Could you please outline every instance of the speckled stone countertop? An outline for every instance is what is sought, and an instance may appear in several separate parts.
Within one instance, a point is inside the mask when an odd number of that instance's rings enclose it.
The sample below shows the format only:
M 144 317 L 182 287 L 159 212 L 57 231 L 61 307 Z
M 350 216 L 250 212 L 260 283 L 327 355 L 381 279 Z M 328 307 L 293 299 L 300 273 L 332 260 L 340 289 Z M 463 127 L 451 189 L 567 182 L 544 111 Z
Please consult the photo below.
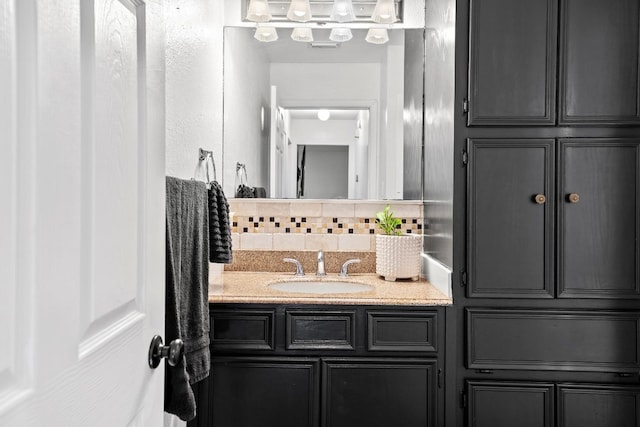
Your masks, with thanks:
M 433 287 L 429 282 L 422 280 L 418 281 L 400 280 L 393 282 L 386 281 L 376 274 L 354 274 L 345 279 L 340 277 L 336 274 L 329 274 L 321 280 L 326 281 L 351 281 L 371 285 L 373 289 L 358 293 L 324 294 L 291 293 L 271 289 L 268 285 L 275 282 L 304 280 L 311 281 L 318 280 L 315 276 L 310 274 L 301 278 L 288 274 L 268 272 L 244 272 L 227 271 L 210 279 L 209 288 L 209 303 L 258 303 L 281 304 L 329 304 L 352 305 L 396 305 L 429 306 L 443 306 L 452 304 L 452 299 Z

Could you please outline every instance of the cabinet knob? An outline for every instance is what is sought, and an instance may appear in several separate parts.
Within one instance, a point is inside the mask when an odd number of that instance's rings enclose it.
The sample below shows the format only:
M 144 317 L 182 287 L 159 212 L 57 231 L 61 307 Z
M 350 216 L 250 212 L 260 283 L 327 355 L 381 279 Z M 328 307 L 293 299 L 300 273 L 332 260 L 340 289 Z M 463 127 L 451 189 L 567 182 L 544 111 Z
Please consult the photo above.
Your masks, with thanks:
M 534 199 L 535 203 L 540 204 L 545 204 L 546 202 L 546 196 L 542 194 L 538 194 L 534 196 Z
M 567 201 L 570 203 L 578 203 L 580 199 L 580 198 L 579 194 L 575 193 L 571 193 L 567 195 Z

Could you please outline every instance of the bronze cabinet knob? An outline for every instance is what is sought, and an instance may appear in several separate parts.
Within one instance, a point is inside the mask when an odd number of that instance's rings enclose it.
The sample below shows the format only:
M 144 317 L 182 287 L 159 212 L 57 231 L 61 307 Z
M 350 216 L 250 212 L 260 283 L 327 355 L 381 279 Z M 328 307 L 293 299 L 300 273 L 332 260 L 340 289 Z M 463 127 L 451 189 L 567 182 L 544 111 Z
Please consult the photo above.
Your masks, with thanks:
M 575 193 L 571 193 L 567 195 L 567 201 L 570 203 L 578 203 L 580 199 L 580 198 L 579 194 Z
M 542 194 L 538 194 L 534 196 L 534 201 L 538 204 L 544 204 L 546 201 L 546 196 Z

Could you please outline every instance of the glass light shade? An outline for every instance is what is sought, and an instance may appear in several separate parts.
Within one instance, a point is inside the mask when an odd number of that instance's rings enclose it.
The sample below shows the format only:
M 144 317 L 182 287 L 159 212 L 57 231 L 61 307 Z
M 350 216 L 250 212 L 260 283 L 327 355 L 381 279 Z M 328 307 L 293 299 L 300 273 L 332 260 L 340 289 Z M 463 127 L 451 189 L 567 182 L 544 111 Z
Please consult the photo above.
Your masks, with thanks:
M 267 26 L 258 26 L 254 34 L 254 38 L 262 42 L 269 42 L 277 40 L 278 38 L 277 32 L 275 27 Z
M 329 38 L 331 41 L 340 42 L 345 42 L 351 40 L 353 36 L 351 30 L 348 28 L 332 28 L 330 34 Z
M 292 0 L 286 17 L 290 20 L 300 22 L 306 22 L 311 20 L 311 12 L 310 7 L 309 0 Z
M 255 22 L 265 22 L 269 21 L 272 17 L 267 0 L 251 0 L 248 7 L 246 19 Z
M 397 21 L 397 17 L 395 11 L 395 7 L 394 0 L 377 0 L 376 5 L 372 14 L 372 21 L 379 23 L 393 23 Z
M 353 7 L 352 0 L 334 0 L 334 2 L 330 18 L 332 21 L 343 22 L 348 22 L 353 21 L 356 19 Z
M 303 42 L 311 42 L 314 40 L 313 37 L 312 29 L 311 28 L 301 27 L 297 27 L 299 28 L 294 28 L 291 34 L 291 38 L 296 41 Z
M 375 44 L 382 44 L 387 43 L 389 39 L 387 29 L 383 28 L 371 28 L 368 32 L 365 39 L 367 42 Z

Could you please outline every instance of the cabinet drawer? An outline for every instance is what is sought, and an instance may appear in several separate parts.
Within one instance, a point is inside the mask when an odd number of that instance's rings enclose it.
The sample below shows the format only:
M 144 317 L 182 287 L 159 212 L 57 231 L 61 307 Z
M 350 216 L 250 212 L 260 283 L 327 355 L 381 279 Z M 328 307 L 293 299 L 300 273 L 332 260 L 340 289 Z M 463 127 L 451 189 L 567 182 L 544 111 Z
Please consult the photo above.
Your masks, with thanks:
M 286 348 L 293 350 L 312 349 L 345 350 L 355 350 L 355 311 L 351 310 L 329 311 L 292 310 L 286 312 Z
M 211 313 L 211 339 L 214 350 L 222 351 L 227 350 L 274 350 L 274 322 L 275 310 L 247 310 L 235 309 L 230 311 L 220 310 Z
M 368 351 L 437 352 L 437 312 L 409 312 L 371 311 L 367 313 L 368 333 Z
M 640 312 L 587 311 L 467 309 L 467 361 L 469 369 L 512 369 L 623 372 L 636 373 L 640 367 L 639 341 L 640 333 Z

